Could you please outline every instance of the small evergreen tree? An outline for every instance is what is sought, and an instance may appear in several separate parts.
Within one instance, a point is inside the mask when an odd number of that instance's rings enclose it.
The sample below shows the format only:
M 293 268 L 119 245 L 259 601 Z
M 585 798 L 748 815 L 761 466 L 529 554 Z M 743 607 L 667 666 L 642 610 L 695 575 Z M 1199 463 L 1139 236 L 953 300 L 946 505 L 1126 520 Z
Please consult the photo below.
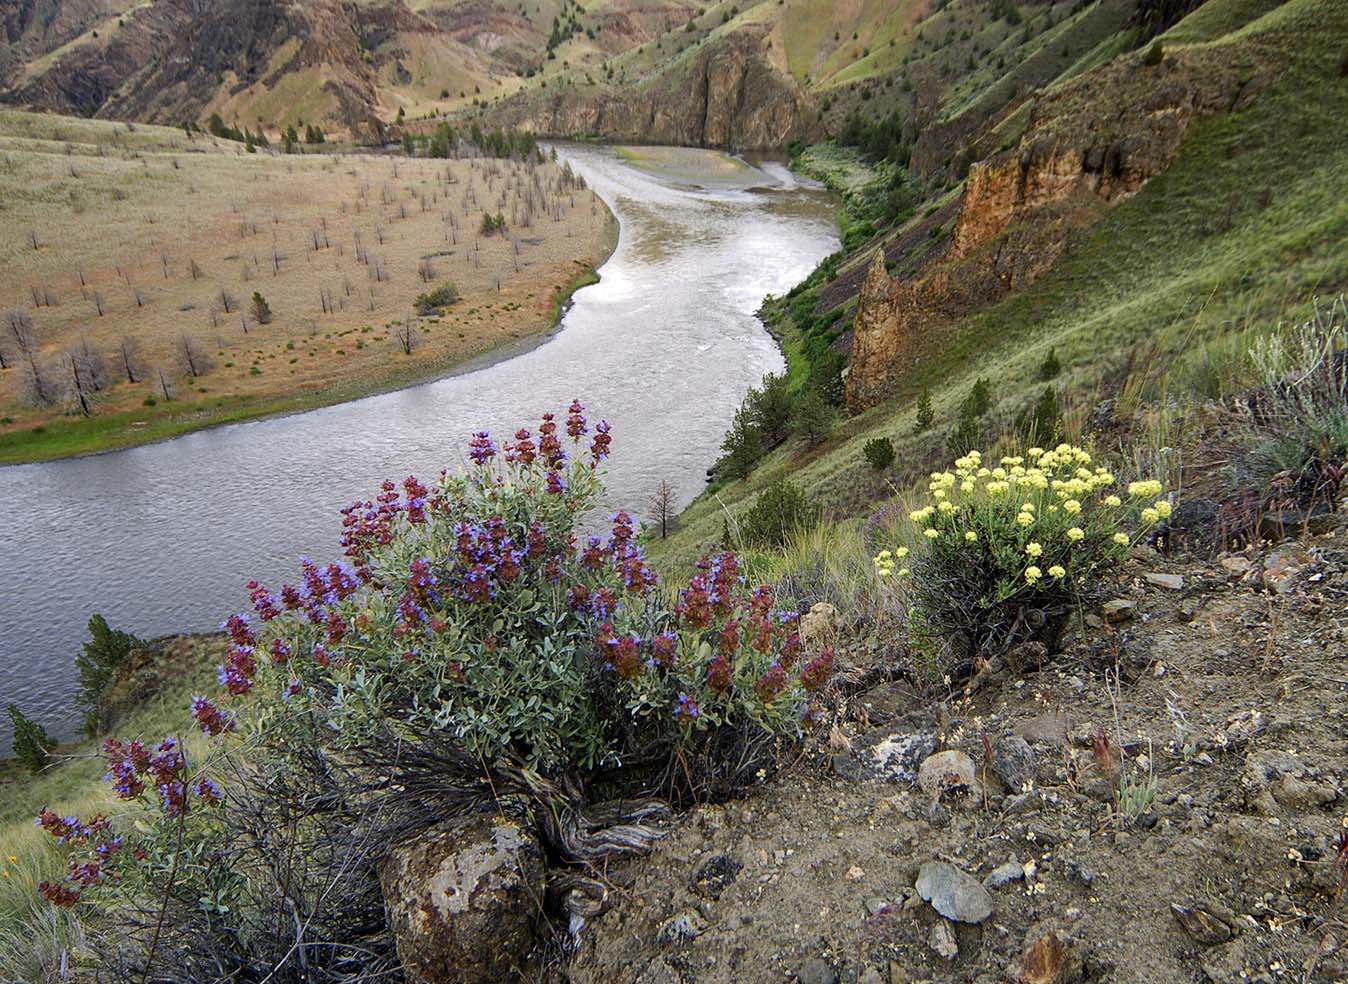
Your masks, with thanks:
M 89 640 L 74 660 L 78 674 L 77 701 L 86 712 L 84 726 L 86 734 L 91 737 L 97 734 L 103 724 L 100 702 L 119 671 L 127 664 L 131 651 L 142 643 L 127 632 L 112 629 L 101 615 L 95 613 L 88 622 Z
M 1018 427 L 1027 443 L 1048 447 L 1055 445 L 1060 441 L 1062 428 L 1061 415 L 1055 388 L 1048 386 L 1043 391 L 1035 404 L 1018 418 Z
M 977 403 L 973 393 L 961 403 L 958 423 L 948 439 L 948 447 L 953 456 L 960 457 L 979 446 L 981 435 L 977 410 Z
M 1056 354 L 1056 350 L 1051 347 L 1047 355 L 1041 364 L 1038 370 L 1038 379 L 1042 382 L 1047 382 L 1057 377 L 1061 371 L 1061 364 Z
M 891 465 L 895 458 L 895 451 L 892 441 L 887 437 L 879 437 L 867 441 L 863 448 L 863 456 L 873 469 L 878 472 L 883 471 Z
M 13 730 L 13 755 L 30 773 L 37 773 L 48 764 L 50 754 L 56 744 L 48 735 L 40 724 L 26 717 L 15 703 L 9 703 L 7 707 Z
M 1164 49 L 1161 41 L 1157 38 L 1153 43 L 1144 60 L 1144 64 L 1150 67 L 1158 66 L 1164 61 Z
M 825 439 L 832 431 L 836 418 L 835 410 L 818 390 L 807 388 L 797 399 L 791 411 L 791 426 L 796 433 L 804 437 L 810 446 L 816 445 Z
M 730 480 L 741 479 L 748 475 L 762 454 L 762 440 L 757 422 L 749 409 L 743 404 L 736 412 L 731 425 L 721 445 L 724 454 L 714 467 L 718 477 Z
M 972 388 L 967 400 L 971 404 L 975 417 L 980 418 L 986 414 L 991 407 L 992 402 L 990 384 L 986 378 L 979 377 Z
M 256 291 L 252 295 L 251 302 L 255 320 L 260 324 L 268 324 L 272 319 L 272 313 L 268 303 L 261 293 Z
M 931 426 L 934 421 L 934 411 L 931 401 L 929 390 L 924 386 L 920 394 L 917 408 L 915 433 L 921 433 Z

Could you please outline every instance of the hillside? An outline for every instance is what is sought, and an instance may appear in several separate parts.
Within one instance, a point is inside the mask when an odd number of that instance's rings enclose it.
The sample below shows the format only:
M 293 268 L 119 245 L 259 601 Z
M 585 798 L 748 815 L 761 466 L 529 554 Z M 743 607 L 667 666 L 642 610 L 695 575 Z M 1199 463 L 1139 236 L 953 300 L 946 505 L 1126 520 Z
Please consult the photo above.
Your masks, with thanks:
M 1068 432 L 1115 442 L 1139 439 L 1189 484 L 1213 478 L 1199 458 L 1181 460 L 1173 450 L 1195 440 L 1204 419 L 1186 407 L 1236 395 L 1251 382 L 1250 340 L 1310 315 L 1314 298 L 1332 299 L 1348 286 L 1348 258 L 1339 246 L 1348 220 L 1348 156 L 1331 127 L 1348 85 L 1323 22 L 1344 24 L 1342 6 L 1305 0 L 1276 4 L 1212 0 L 1161 35 L 1164 61 L 1148 66 L 1144 49 L 1049 86 L 1023 108 L 1011 107 L 988 128 L 1006 147 L 969 168 L 967 180 L 903 178 L 911 204 L 898 222 L 886 225 L 875 206 L 895 172 L 846 148 L 811 149 L 801 162 L 839 184 L 859 186 L 845 212 L 848 246 L 787 297 L 768 302 L 764 312 L 785 340 L 796 388 L 816 364 L 846 364 L 846 382 L 838 387 L 851 409 L 820 444 L 792 437 L 765 456 L 746 481 L 723 481 L 686 512 L 683 531 L 661 549 L 686 561 L 722 539 L 726 521 L 744 515 L 762 489 L 787 476 L 836 517 L 865 517 L 896 487 L 904 488 L 943 459 L 962 404 L 978 377 L 990 379 L 994 399 L 975 432 L 984 443 L 1006 437 L 1044 391 L 1038 369 L 1052 350 L 1062 369 L 1052 382 Z M 862 447 L 876 437 L 893 441 L 899 467 L 876 473 L 863 459 Z M 934 408 L 934 423 L 917 427 L 918 399 L 925 388 Z

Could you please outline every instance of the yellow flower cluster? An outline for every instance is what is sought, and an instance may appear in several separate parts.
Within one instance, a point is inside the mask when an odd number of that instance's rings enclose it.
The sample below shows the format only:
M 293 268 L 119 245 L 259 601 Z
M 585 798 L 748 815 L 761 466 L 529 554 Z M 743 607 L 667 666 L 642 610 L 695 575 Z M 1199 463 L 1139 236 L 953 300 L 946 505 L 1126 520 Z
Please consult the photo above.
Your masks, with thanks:
M 930 502 L 908 514 L 911 522 L 926 540 L 937 541 L 947 536 L 971 545 L 987 541 L 995 556 L 1008 534 L 1027 563 L 1022 572 L 1025 584 L 1035 585 L 1046 577 L 1057 581 L 1068 577 L 1066 548 L 1086 544 L 1089 538 L 1102 533 L 1117 548 L 1131 544 L 1129 534 L 1108 532 L 1115 523 L 1097 511 L 1102 507 L 1117 511 L 1125 502 L 1113 489 L 1117 481 L 1107 468 L 1095 464 L 1087 450 L 1065 443 L 1050 449 L 1030 448 L 1023 454 L 986 462 L 978 450 L 955 459 L 953 469 L 931 473 L 929 484 Z M 1161 496 L 1161 482 L 1145 480 L 1128 483 L 1127 494 L 1131 499 L 1153 499 L 1140 510 L 1141 522 L 1150 525 L 1171 515 L 1171 503 Z M 906 548 L 896 555 L 884 550 L 874 561 L 881 577 L 908 573 L 908 568 L 898 569 Z M 1003 524 L 1014 522 L 1009 531 Z
M 877 575 L 883 578 L 895 575 L 901 577 L 906 576 L 910 573 L 908 567 L 899 567 L 898 564 L 909 554 L 909 548 L 900 545 L 895 551 L 883 550 L 873 559 Z

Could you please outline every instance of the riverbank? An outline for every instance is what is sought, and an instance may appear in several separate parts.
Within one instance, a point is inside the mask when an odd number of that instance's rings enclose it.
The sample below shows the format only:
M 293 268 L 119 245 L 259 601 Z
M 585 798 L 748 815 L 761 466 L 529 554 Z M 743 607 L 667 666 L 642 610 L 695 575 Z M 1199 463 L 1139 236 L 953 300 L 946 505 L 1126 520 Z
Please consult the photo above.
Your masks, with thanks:
M 586 265 L 566 284 L 553 290 L 548 306 L 549 313 L 536 330 L 507 338 L 462 358 L 395 367 L 381 376 L 347 379 L 312 392 L 271 399 L 248 396 L 221 397 L 175 406 L 170 412 L 148 417 L 143 409 L 87 418 L 65 417 L 28 429 L 0 433 L 0 466 L 40 462 L 119 450 L 153 443 L 218 426 L 308 411 L 478 370 L 506 361 L 545 343 L 558 329 L 576 291 L 601 281 L 597 267 Z M 617 219 L 613 219 L 610 245 L 599 265 L 610 255 L 617 240 Z
M 438 378 L 512 356 L 552 331 L 571 294 L 594 279 L 618 242 L 617 220 L 606 204 L 563 163 L 477 158 L 438 160 L 369 155 L 248 155 L 236 144 L 170 129 L 0 112 L 0 146 L 10 164 L 0 175 L 6 220 L 0 236 L 0 304 L 6 324 L 0 346 L 0 464 L 49 460 L 139 445 L 218 425 L 325 406 Z M 456 301 L 437 307 L 417 300 L 447 285 Z

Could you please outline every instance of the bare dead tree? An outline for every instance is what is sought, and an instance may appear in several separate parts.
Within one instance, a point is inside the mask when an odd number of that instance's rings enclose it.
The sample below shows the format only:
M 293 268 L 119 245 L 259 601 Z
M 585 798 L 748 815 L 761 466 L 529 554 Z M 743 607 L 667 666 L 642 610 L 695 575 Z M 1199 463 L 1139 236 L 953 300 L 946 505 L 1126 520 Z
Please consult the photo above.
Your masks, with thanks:
M 129 383 L 133 384 L 139 381 L 142 375 L 138 340 L 131 336 L 123 336 L 120 341 L 116 356 Z
M 18 393 L 21 401 L 31 405 L 48 406 L 57 402 L 60 396 L 59 368 L 40 356 L 35 349 L 30 351 L 15 365 L 18 372 Z
M 649 504 L 653 521 L 659 527 L 661 539 L 665 538 L 674 527 L 676 520 L 676 500 L 674 490 L 667 481 L 662 479 L 650 498 Z
M 33 230 L 29 230 L 26 236 L 26 241 L 30 248 L 36 251 L 40 248 L 40 242 L 36 232 Z
M 173 394 L 166 376 L 162 369 L 156 369 L 159 387 L 165 401 L 167 402 L 173 400 Z
M 419 278 L 424 282 L 428 283 L 436 278 L 436 269 L 431 259 L 428 257 L 423 259 L 418 263 L 417 271 Z
M 74 352 L 68 352 L 63 355 L 62 362 L 63 367 L 69 375 L 70 390 L 83 416 L 88 417 L 92 415 L 92 408 L 90 396 L 91 389 L 88 379 L 82 369 L 80 356 Z
M 395 340 L 406 355 L 410 355 L 420 345 L 420 336 L 414 323 L 409 321 L 400 321 L 392 324 L 390 330 Z
M 225 314 L 233 313 L 236 309 L 238 305 L 237 299 L 225 289 L 221 287 L 218 296 L 219 305 Z
M 190 376 L 197 379 L 211 370 L 212 363 L 204 347 L 195 339 L 182 332 L 178 340 L 178 350 L 184 366 Z
M 189 273 L 193 281 L 199 280 L 202 275 L 202 271 L 200 267 L 197 263 L 194 258 L 189 259 L 188 267 Z
M 67 353 L 78 364 L 77 368 L 81 383 L 86 392 L 100 392 L 110 384 L 107 368 L 107 364 L 102 352 L 92 346 L 87 335 L 82 334 L 78 345 Z
M 91 300 L 95 307 L 98 316 L 101 317 L 105 314 L 105 302 L 102 293 L 94 289 L 91 293 Z

